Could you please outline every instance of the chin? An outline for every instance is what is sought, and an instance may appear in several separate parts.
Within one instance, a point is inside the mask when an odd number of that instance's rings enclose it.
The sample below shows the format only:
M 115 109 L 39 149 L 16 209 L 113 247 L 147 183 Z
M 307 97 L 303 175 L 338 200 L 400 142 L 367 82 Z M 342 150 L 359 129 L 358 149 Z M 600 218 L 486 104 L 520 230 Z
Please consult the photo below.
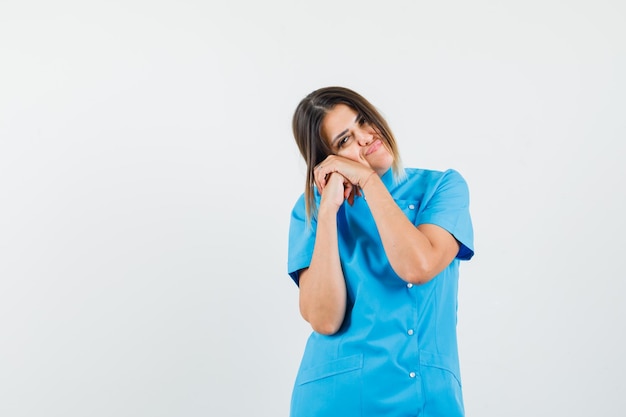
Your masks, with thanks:
M 393 158 L 389 157 L 391 158 L 387 158 L 383 161 L 377 161 L 370 163 L 370 167 L 375 171 L 381 175 L 385 173 L 392 167 L 393 163 Z

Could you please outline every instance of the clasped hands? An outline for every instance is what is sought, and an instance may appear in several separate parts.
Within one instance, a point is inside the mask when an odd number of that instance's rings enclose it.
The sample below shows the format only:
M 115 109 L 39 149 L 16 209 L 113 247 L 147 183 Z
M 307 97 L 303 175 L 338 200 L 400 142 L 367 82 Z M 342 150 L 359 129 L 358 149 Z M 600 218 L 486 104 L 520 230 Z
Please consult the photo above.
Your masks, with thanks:
M 370 177 L 377 173 L 365 162 L 359 162 L 337 155 L 330 155 L 322 162 L 315 167 L 314 172 L 314 180 L 319 192 L 322 196 L 321 205 L 328 203 L 332 204 L 338 208 L 346 199 L 351 206 L 356 196 L 361 196 L 361 189 Z

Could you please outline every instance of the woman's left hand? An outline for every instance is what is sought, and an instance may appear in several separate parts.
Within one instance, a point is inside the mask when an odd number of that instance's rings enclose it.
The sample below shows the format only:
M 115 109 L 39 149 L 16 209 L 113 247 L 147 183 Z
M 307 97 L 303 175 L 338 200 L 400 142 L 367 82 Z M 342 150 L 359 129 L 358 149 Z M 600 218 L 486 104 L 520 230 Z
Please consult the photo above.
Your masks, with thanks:
M 360 195 L 359 187 L 361 187 L 371 175 L 376 173 L 366 162 L 359 162 L 337 155 L 330 155 L 314 169 L 315 182 L 320 194 L 326 185 L 326 181 L 329 175 L 333 173 L 340 173 L 347 181 L 355 186 L 350 195 L 353 197 L 355 192 Z

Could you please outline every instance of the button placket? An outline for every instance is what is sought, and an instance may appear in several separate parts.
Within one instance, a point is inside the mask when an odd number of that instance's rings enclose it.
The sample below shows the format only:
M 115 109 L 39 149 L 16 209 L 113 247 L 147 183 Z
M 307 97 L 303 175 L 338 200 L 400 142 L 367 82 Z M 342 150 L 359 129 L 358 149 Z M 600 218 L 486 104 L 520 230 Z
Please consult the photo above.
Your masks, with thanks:
M 419 295 L 418 288 L 412 283 L 406 282 L 404 283 L 406 290 L 405 295 L 411 306 L 410 312 L 405 318 L 405 326 L 403 330 L 406 346 L 406 355 L 404 366 L 404 371 L 408 381 L 419 389 L 420 385 L 419 380 L 420 380 L 419 369 L 415 369 L 419 361 L 419 355 L 417 335 L 416 331 L 418 310 L 417 305 L 417 298 Z M 406 207 L 412 210 L 416 207 L 412 203 Z

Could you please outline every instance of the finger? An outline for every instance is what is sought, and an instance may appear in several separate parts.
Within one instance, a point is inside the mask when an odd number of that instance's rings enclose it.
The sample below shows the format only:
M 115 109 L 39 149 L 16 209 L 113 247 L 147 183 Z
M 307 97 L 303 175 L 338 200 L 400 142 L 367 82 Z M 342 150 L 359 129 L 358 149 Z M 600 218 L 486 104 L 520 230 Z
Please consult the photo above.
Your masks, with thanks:
M 343 194 L 344 199 L 348 199 L 350 194 L 350 189 L 348 184 L 344 183 L 344 187 Z
M 351 203 L 350 199 L 351 200 L 353 188 L 352 184 L 348 182 L 344 182 L 344 199 L 347 199 L 349 203 Z
M 359 191 L 357 186 L 352 185 L 352 188 L 349 199 L 352 201 L 351 205 L 353 204 L 356 196 Z
M 328 176 L 326 175 L 322 176 L 319 176 L 317 180 L 318 187 L 320 190 L 320 192 L 322 192 L 328 182 Z
M 324 173 L 318 173 L 317 177 L 316 178 L 316 183 L 318 186 L 319 191 L 320 189 L 320 193 L 322 192 L 330 182 L 333 177 L 333 173 L 331 172 L 324 175 L 321 175 Z
M 314 167 L 313 174 L 313 176 L 315 184 L 321 193 L 321 184 L 320 179 L 321 165 L 316 165 L 318 166 Z
M 323 193 L 324 188 L 317 180 L 316 182 L 316 186 L 320 195 Z
M 321 171 L 320 166 L 317 166 L 314 170 L 314 181 L 321 195 L 323 188 L 326 184 L 325 177 L 321 175 Z

